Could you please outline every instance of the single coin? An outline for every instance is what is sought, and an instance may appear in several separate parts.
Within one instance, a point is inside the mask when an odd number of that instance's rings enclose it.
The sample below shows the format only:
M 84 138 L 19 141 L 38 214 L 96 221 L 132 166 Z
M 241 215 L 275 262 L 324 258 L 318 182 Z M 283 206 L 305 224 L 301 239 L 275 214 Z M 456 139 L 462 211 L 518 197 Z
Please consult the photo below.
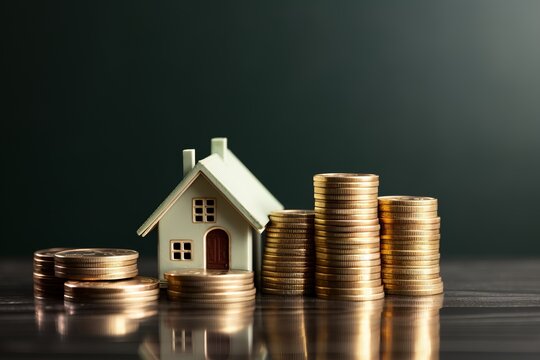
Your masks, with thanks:
M 333 254 L 320 252 L 317 248 L 316 257 L 318 259 L 332 260 L 343 261 L 358 261 L 369 260 L 380 259 L 380 255 L 378 252 L 374 253 L 362 254 L 351 254 L 347 255 L 339 254 Z
M 434 218 L 414 219 L 395 219 L 391 218 L 381 219 L 381 221 L 385 224 L 390 224 L 401 225 L 412 224 L 416 225 L 425 224 L 423 225 L 432 224 L 440 224 L 442 218 L 438 217 L 432 217 Z
M 263 275 L 262 280 L 263 284 L 267 285 L 272 286 L 271 284 L 280 285 L 313 285 L 314 283 L 314 278 L 278 278 L 268 277 Z
M 269 255 L 280 256 L 302 256 L 304 257 L 312 255 L 314 252 L 314 248 L 310 249 L 301 249 L 295 248 L 297 249 L 283 248 L 265 247 L 264 252 Z
M 239 291 L 207 292 L 193 292 L 185 291 L 185 289 L 177 290 L 167 289 L 167 293 L 186 298 L 216 298 L 214 299 L 221 298 L 234 298 L 241 297 L 252 296 L 256 294 L 256 288 L 250 288 L 249 290 Z
M 265 232 L 265 239 L 268 241 L 286 241 L 291 242 L 298 241 L 296 242 L 308 241 L 312 239 L 314 235 L 314 232 L 306 233 L 271 233 Z
M 290 250 L 295 249 L 308 251 L 314 251 L 315 246 L 314 242 L 307 244 L 309 245 L 303 244 L 294 244 L 284 243 L 286 244 L 280 243 L 266 242 L 265 244 L 265 248 L 280 249 L 286 249 Z
M 432 235 L 407 235 L 395 234 L 389 235 L 384 233 L 380 235 L 381 240 L 398 241 L 426 241 L 439 240 L 441 239 L 441 235 L 437 232 L 436 234 Z
M 306 295 L 313 293 L 313 289 L 289 290 L 279 289 L 278 289 L 263 287 L 262 292 L 266 294 L 275 295 L 295 296 L 299 296 Z
M 377 265 L 380 265 L 381 262 L 380 259 L 366 260 L 332 260 L 319 258 L 317 257 L 315 262 L 316 266 L 323 266 L 335 268 L 350 268 L 369 267 Z
M 175 288 L 184 288 L 195 291 L 195 290 L 203 288 L 203 289 L 210 289 L 227 288 L 227 289 L 239 287 L 253 287 L 253 279 L 245 278 L 247 279 L 241 279 L 225 280 L 221 279 L 217 280 L 206 280 L 200 281 L 190 280 L 186 281 L 180 278 L 170 278 L 167 280 L 168 288 L 174 289 Z
M 287 227 L 285 228 L 270 227 L 266 228 L 266 233 L 269 234 L 276 234 L 273 236 L 282 236 L 282 234 L 301 234 L 305 236 L 305 234 L 309 234 L 313 232 L 313 230 L 309 228 L 293 228 Z
M 432 286 L 440 284 L 442 281 L 441 277 L 435 277 L 430 279 L 402 279 L 388 278 L 384 278 L 383 281 L 385 285 L 389 284 L 390 285 L 401 286 L 407 288 L 419 286 Z
M 383 285 L 361 288 L 345 288 L 327 287 L 316 285 L 315 288 L 317 295 L 321 294 L 334 295 L 362 295 L 377 294 L 384 291 Z
M 428 274 L 417 274 L 413 275 L 409 274 L 404 274 L 386 273 L 382 273 L 382 278 L 384 279 L 401 280 L 425 280 L 434 279 L 440 277 L 440 273 Z
M 321 274 L 338 275 L 357 275 L 372 274 L 376 274 L 380 277 L 381 269 L 380 263 L 374 265 L 363 267 L 335 267 L 320 265 L 316 265 L 315 269 L 317 277 Z
M 388 250 L 439 250 L 439 244 L 430 245 L 410 244 L 395 244 L 397 243 L 390 244 L 382 243 L 380 246 L 381 249 Z
M 437 255 L 439 254 L 439 250 L 435 249 L 436 250 L 395 250 L 381 249 L 381 254 L 393 256 L 420 256 L 433 255 Z
M 350 195 L 336 195 L 322 194 L 314 193 L 314 199 L 316 200 L 329 201 L 364 201 L 375 201 L 377 198 L 377 193 L 373 194 Z
M 360 233 L 364 232 L 365 233 L 378 232 L 380 229 L 380 225 L 376 225 L 354 226 L 329 226 L 325 225 L 315 224 L 316 233 L 319 233 L 321 231 L 325 232 L 338 233 Z
M 298 272 L 292 271 L 275 271 L 265 270 L 263 267 L 262 271 L 262 275 L 263 277 L 280 278 L 301 278 L 303 279 L 313 277 L 314 273 L 314 269 L 310 269 L 309 271 Z
M 430 231 L 435 230 L 439 230 L 441 226 L 439 223 L 431 224 L 396 224 L 394 223 L 390 224 L 382 222 L 381 223 L 381 224 L 383 232 L 386 232 L 388 230 L 394 231 L 394 232 L 398 231 L 407 230 L 428 230 Z
M 369 195 L 378 194 L 378 187 L 324 187 L 314 186 L 314 194 L 333 195 Z
M 352 221 L 361 220 L 374 220 L 378 219 L 378 218 L 377 214 L 361 215 L 337 215 L 321 214 L 316 218 L 324 220 L 354 220 Z
M 394 245 L 403 246 L 424 245 L 439 246 L 440 242 L 437 238 L 437 240 L 397 240 L 393 240 L 383 239 L 385 240 L 381 240 L 381 245 L 385 244 L 389 246 Z
M 439 206 L 435 205 L 413 205 L 409 206 L 405 205 L 394 205 L 379 203 L 379 210 L 383 212 L 398 213 L 406 213 L 410 214 L 415 213 L 422 213 L 437 212 Z
M 69 281 L 64 284 L 64 288 L 66 292 L 75 293 L 83 292 L 102 293 L 110 294 L 111 293 L 118 293 L 123 294 L 131 292 L 138 292 L 156 289 L 159 289 L 159 280 L 149 277 L 138 276 L 132 279 L 116 281 L 94 281 L 90 282 L 84 281 Z
M 379 185 L 379 181 L 377 180 L 378 181 L 354 182 L 344 182 L 334 181 L 330 182 L 324 181 L 313 181 L 313 186 L 315 187 L 334 188 L 365 188 L 378 187 Z
M 306 239 L 298 238 L 294 239 L 284 238 L 280 238 L 268 237 L 264 240 L 266 244 L 290 245 L 305 246 L 313 245 L 314 243 L 314 239 L 312 238 L 304 238 Z
M 381 278 L 380 270 L 379 272 L 366 273 L 350 274 L 340 274 L 316 272 L 315 277 L 316 280 L 322 280 L 330 282 L 335 281 L 363 281 L 379 279 Z
M 330 238 L 325 238 L 317 237 L 315 240 L 315 245 L 330 248 L 339 248 L 343 249 L 350 248 L 355 248 L 359 246 L 368 246 L 366 245 L 376 246 L 380 243 L 378 238 L 358 238 L 360 239 L 352 238 L 338 238 L 334 239 Z
M 127 266 L 117 267 L 108 267 L 104 268 L 96 267 L 74 267 L 64 266 L 56 264 L 55 267 L 55 271 L 73 274 L 104 274 L 118 272 L 116 273 L 123 272 L 131 272 L 137 270 L 137 264 Z
M 138 271 L 137 270 L 130 272 L 121 272 L 117 273 L 115 272 L 103 274 L 75 274 L 64 272 L 60 272 L 56 271 L 55 274 L 57 277 L 72 280 L 92 281 L 105 280 L 119 280 L 133 278 L 138 275 Z
M 271 221 L 269 225 L 268 224 L 267 229 L 274 230 L 279 232 L 282 229 L 304 229 L 307 231 L 314 229 L 314 225 L 313 221 L 303 223 L 297 222 L 277 222 Z
M 65 263 L 81 263 L 86 262 L 90 263 L 97 262 L 101 263 L 125 261 L 137 259 L 139 256 L 138 251 L 126 249 L 102 248 L 86 248 L 84 249 L 76 249 L 60 251 L 55 254 L 55 261 L 59 261 Z
M 266 253 L 266 251 L 263 255 L 263 259 L 278 261 L 285 261 L 293 263 L 294 262 L 307 262 L 312 261 L 313 257 L 314 256 L 309 256 L 305 254 L 303 255 L 289 255 L 279 254 L 281 255 Z
M 437 254 L 425 255 L 394 255 L 382 254 L 381 257 L 385 259 L 385 261 L 389 260 L 394 261 L 429 261 L 438 260 L 440 259 L 440 255 L 438 252 Z
M 374 279 L 370 280 L 343 281 L 326 280 L 318 278 L 315 281 L 315 285 L 318 286 L 331 288 L 348 289 L 372 288 L 374 287 L 381 286 L 382 282 L 381 278 Z
M 298 209 L 283 209 L 285 210 L 272 211 L 269 215 L 270 217 L 283 218 L 289 219 L 296 218 L 304 219 L 307 218 L 313 218 L 314 216 L 314 211 L 312 210 Z
M 314 266 L 314 262 L 312 258 L 308 259 L 306 257 L 299 259 L 301 260 L 295 259 L 291 260 L 288 256 L 285 260 L 283 257 L 276 257 L 272 258 L 264 257 L 263 260 L 263 265 L 269 267 L 275 266 L 276 267 L 302 268 L 310 268 Z
M 344 301 L 372 301 L 376 300 L 383 299 L 385 294 L 383 290 L 382 292 L 378 293 L 361 295 L 341 295 L 333 294 L 317 293 L 317 297 L 321 299 L 329 300 Z
M 315 199 L 314 206 L 316 210 L 324 208 L 325 209 L 355 209 L 359 210 L 366 209 L 377 209 L 378 204 L 377 200 L 350 201 L 325 200 Z
M 265 271 L 273 271 L 278 272 L 289 271 L 293 273 L 312 272 L 314 268 L 314 264 L 304 265 L 295 265 L 290 263 L 278 262 L 273 263 L 268 261 L 263 261 L 262 270 Z
M 216 284 L 214 283 L 210 286 L 196 285 L 189 285 L 178 283 L 168 283 L 168 290 L 170 290 L 185 293 L 190 293 L 213 292 L 219 293 L 224 292 L 238 292 L 247 291 L 254 288 L 254 284 L 253 282 L 246 284 L 234 284 L 230 285 L 228 284 Z
M 250 303 L 256 299 L 256 295 L 242 297 L 232 298 L 192 298 L 181 295 L 180 296 L 168 293 L 168 299 L 171 301 L 180 301 L 184 302 L 195 303 L 199 306 L 204 306 L 212 304 L 213 305 L 222 307 L 222 306 L 234 303 Z
M 364 238 L 372 238 L 377 237 L 378 239 L 380 234 L 378 230 L 377 231 L 355 232 L 335 232 L 329 231 L 317 230 L 315 234 L 316 237 L 333 238 L 348 238 L 352 239 L 353 238 L 357 239 Z
M 393 212 L 379 211 L 379 218 L 384 219 L 407 220 L 428 219 L 437 218 L 438 216 L 437 211 L 425 212 L 411 212 L 407 213 L 401 212 Z
M 304 290 L 309 289 L 313 292 L 314 283 L 308 284 L 304 284 L 300 285 L 296 284 L 282 284 L 263 282 L 263 287 L 266 289 L 288 290 Z
M 213 280 L 238 280 L 253 279 L 254 274 L 252 271 L 238 270 L 227 270 L 195 269 L 179 269 L 165 272 L 164 275 L 167 280 L 176 278 L 186 280 L 184 281 L 192 280 L 196 281 Z
M 374 174 L 356 173 L 320 173 L 322 174 L 317 174 L 313 176 L 313 181 L 322 182 L 374 182 L 379 181 L 379 176 Z
M 385 287 L 386 293 L 390 294 L 399 295 L 418 296 L 433 295 L 443 293 L 444 287 L 442 281 L 441 284 L 436 286 L 431 287 L 417 288 L 406 288 L 408 289 L 393 287 Z
M 388 236 L 404 237 L 419 236 L 429 237 L 436 236 L 440 236 L 440 229 L 422 230 L 414 230 L 396 229 L 384 228 L 381 232 L 381 238 L 383 235 Z
M 436 266 L 421 268 L 415 268 L 392 266 L 383 266 L 382 273 L 397 274 L 408 274 L 412 275 L 431 274 L 440 273 L 440 267 Z
M 398 266 L 409 267 L 427 267 L 432 266 L 439 265 L 439 259 L 433 260 L 405 260 L 387 259 L 386 256 L 382 255 L 381 257 L 384 265 Z
M 357 209 L 343 209 L 321 208 L 315 207 L 315 217 L 324 217 L 332 215 L 335 216 L 339 215 L 340 216 L 362 216 L 373 215 L 378 216 L 378 211 L 376 207 L 365 208 Z
M 350 227 L 353 226 L 368 226 L 379 225 L 379 220 L 377 219 L 363 220 L 354 220 L 350 219 L 344 220 L 333 220 L 318 218 L 315 219 L 315 224 L 327 225 L 338 226 Z
M 437 199 L 431 197 L 415 196 L 394 195 L 392 196 L 382 196 L 378 198 L 379 202 L 379 205 L 409 206 L 437 206 Z
M 68 302 L 86 303 L 99 304 L 113 304 L 134 303 L 151 302 L 159 300 L 159 293 L 147 296 L 136 297 L 126 296 L 118 298 L 100 298 L 78 297 L 64 294 L 64 300 Z
M 96 293 L 89 291 L 83 293 L 79 292 L 75 292 L 67 291 L 66 290 L 64 294 L 73 298 L 77 298 L 86 300 L 99 299 L 122 299 L 128 297 L 142 298 L 150 296 L 157 296 L 160 292 L 160 288 L 155 289 L 147 290 L 137 292 L 133 291 L 124 293 Z
M 325 254 L 344 255 L 357 255 L 366 254 L 379 253 L 379 246 L 371 247 L 360 247 L 343 249 L 335 248 L 329 248 L 318 246 L 316 252 Z
M 84 261 L 79 262 L 69 261 L 65 262 L 61 260 L 56 260 L 55 265 L 72 269 L 100 268 L 106 269 L 109 268 L 113 268 L 131 266 L 137 266 L 137 259 L 132 260 L 122 261 L 110 261 L 104 262 L 94 261 L 90 262 Z
M 54 258 L 56 253 L 67 250 L 71 250 L 71 248 L 58 247 L 56 248 L 51 248 L 38 250 L 34 252 L 34 261 L 41 261 L 54 262 Z
M 436 288 L 442 288 L 443 284 L 442 281 L 438 280 L 438 281 L 432 284 L 426 284 L 406 285 L 394 283 L 386 283 L 385 281 L 384 287 L 387 289 L 397 289 L 418 290 L 426 290 Z

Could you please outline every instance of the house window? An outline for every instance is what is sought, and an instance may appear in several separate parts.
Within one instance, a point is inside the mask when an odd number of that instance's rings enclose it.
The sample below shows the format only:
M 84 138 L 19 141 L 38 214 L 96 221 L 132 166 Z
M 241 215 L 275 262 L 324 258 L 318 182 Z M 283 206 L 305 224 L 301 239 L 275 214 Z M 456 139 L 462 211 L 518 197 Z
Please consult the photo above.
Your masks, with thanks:
M 194 223 L 212 223 L 216 222 L 216 199 L 212 198 L 193 198 L 193 204 L 192 209 L 193 207 L 192 215 Z
M 170 240 L 170 248 L 171 260 L 192 260 L 192 240 Z

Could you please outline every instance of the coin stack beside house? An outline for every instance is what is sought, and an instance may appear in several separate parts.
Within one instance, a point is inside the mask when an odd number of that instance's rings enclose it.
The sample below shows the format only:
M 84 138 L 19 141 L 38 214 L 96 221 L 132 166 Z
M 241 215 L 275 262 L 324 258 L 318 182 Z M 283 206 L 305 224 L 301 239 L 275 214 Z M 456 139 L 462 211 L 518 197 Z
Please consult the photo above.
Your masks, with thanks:
M 379 235 L 380 228 L 377 211 L 377 203 L 379 179 L 377 175 L 367 174 L 331 173 L 314 175 L 316 265 L 316 293 L 319 298 L 358 301 L 379 299 L 384 297 L 384 293 L 381 278 Z
M 411 295 L 431 295 L 443 293 L 443 284 L 440 274 L 440 219 L 437 212 L 437 199 L 428 197 L 400 196 L 384 196 L 379 198 L 379 216 L 382 224 L 381 239 L 382 274 L 385 291 L 390 294 Z
M 57 252 L 68 250 L 67 248 L 51 248 L 49 249 L 45 249 L 34 252 L 33 265 L 34 296 L 38 299 L 54 298 L 57 297 L 61 298 L 63 295 L 64 285 L 65 279 L 62 279 L 55 276 L 55 262 L 54 257 Z
M 184 270 L 176 270 L 165 272 L 164 276 L 168 284 L 167 292 L 169 300 L 195 303 L 202 306 L 222 306 L 223 304 L 244 303 L 250 302 L 254 300 L 256 296 L 256 290 L 254 286 L 254 277 L 252 271 L 236 270 L 206 270 L 186 269 Z
M 301 295 L 314 294 L 314 276 L 315 248 L 313 235 L 314 229 L 314 212 L 310 210 L 282 210 L 269 213 L 270 222 L 266 230 L 266 238 L 262 266 L 262 288 L 264 293 L 278 295 Z

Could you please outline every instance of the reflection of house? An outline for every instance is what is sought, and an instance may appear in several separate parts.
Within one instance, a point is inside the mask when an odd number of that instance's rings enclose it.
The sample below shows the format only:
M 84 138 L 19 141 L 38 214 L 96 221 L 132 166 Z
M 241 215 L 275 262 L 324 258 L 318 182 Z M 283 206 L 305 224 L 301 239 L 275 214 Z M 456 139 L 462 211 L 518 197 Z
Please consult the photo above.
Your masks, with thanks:
M 158 251 L 160 280 L 164 282 L 163 272 L 176 269 L 188 268 L 253 270 L 253 253 L 257 261 L 260 257 L 260 235 L 264 230 L 268 220 L 268 213 L 284 208 L 246 167 L 237 158 L 227 147 L 227 138 L 213 138 L 211 145 L 212 154 L 195 164 L 195 151 L 191 149 L 183 151 L 184 178 L 172 192 L 137 231 L 138 235 L 145 236 L 157 225 L 159 241 Z

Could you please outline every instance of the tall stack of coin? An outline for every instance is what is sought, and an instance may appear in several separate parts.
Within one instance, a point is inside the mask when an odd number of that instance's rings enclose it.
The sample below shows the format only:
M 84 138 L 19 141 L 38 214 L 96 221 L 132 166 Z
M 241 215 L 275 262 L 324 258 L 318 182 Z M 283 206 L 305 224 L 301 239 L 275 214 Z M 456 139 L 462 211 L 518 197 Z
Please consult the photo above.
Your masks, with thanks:
M 262 289 L 266 294 L 287 295 L 304 295 L 313 293 L 314 279 L 314 240 L 313 236 L 314 226 L 314 212 L 310 210 L 284 210 L 271 212 L 269 216 L 271 221 L 266 230 L 266 240 L 263 258 L 262 275 Z
M 122 305 L 131 304 L 140 305 L 159 300 L 159 281 L 154 278 L 138 276 L 132 279 L 112 281 L 67 281 L 64 285 L 64 300 L 69 302 L 93 304 Z
M 176 270 L 165 272 L 164 276 L 168 283 L 167 293 L 170 300 L 175 301 L 195 302 L 200 305 L 215 305 L 244 302 L 249 302 L 255 299 L 256 294 L 256 290 L 254 286 L 254 277 L 252 271 L 236 270 L 220 271 L 222 270 L 186 269 L 184 270 Z
M 377 212 L 377 202 L 379 179 L 377 175 L 369 174 L 330 173 L 314 175 L 315 221 L 316 268 L 316 293 L 319 298 L 358 301 L 379 299 L 384 297 L 384 293 L 380 273 L 381 269 L 380 264 L 379 232 L 380 228 Z
M 379 198 L 379 214 L 382 225 L 381 237 L 382 241 L 381 248 L 383 281 L 386 293 L 404 295 L 431 295 L 443 293 L 443 284 L 440 274 L 439 262 L 440 258 L 439 250 L 440 236 L 440 218 L 437 213 L 437 199 L 429 197 L 401 196 L 384 196 Z
M 132 278 L 138 275 L 137 260 L 139 255 L 137 251 L 124 249 L 93 248 L 95 249 L 76 249 L 62 251 L 55 254 L 55 273 L 56 277 L 72 280 L 118 280 Z
M 45 249 L 34 252 L 33 267 L 34 294 L 36 298 L 43 298 L 62 297 L 63 293 L 63 287 L 65 280 L 55 277 L 55 263 L 54 258 L 55 254 L 61 251 L 67 250 L 67 248 L 51 248 L 49 249 Z

